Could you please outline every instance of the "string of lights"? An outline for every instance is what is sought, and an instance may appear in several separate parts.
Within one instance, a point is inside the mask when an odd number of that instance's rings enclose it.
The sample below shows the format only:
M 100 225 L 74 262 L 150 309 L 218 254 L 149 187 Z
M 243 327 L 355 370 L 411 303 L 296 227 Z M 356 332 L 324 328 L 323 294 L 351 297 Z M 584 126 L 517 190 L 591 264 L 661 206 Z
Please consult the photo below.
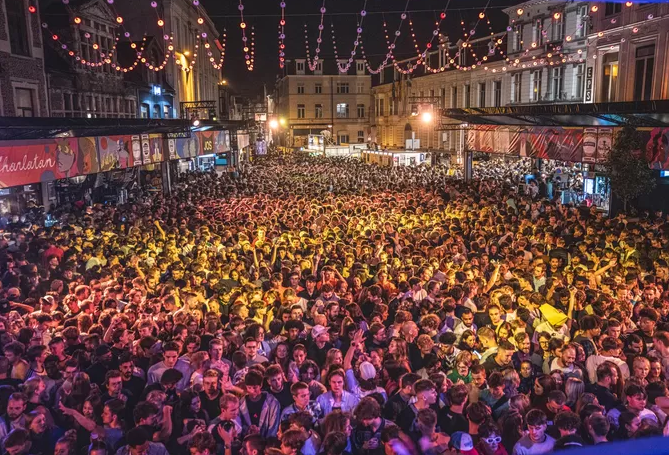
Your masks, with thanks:
M 325 4 L 325 0 L 323 0 L 322 5 L 320 9 L 320 22 L 318 26 L 319 33 L 316 41 L 317 43 L 313 60 L 311 58 L 310 53 L 308 31 L 308 25 L 304 23 L 305 44 L 307 63 L 311 71 L 315 70 L 317 66 L 321 49 L 322 38 L 322 34 L 324 29 L 324 18 L 326 11 Z
M 245 61 L 246 66 L 249 71 L 253 71 L 253 66 L 251 58 L 250 49 L 248 43 L 248 38 L 246 32 L 247 25 L 244 18 L 244 9 L 243 0 L 239 0 L 238 10 L 240 11 L 240 27 L 242 31 L 242 37 L 243 49 Z M 200 19 L 198 19 L 199 24 Z
M 279 64 L 280 68 L 284 68 L 285 64 L 285 29 L 286 23 L 285 14 L 286 2 L 282 0 L 280 3 L 281 13 L 281 18 L 279 22 Z

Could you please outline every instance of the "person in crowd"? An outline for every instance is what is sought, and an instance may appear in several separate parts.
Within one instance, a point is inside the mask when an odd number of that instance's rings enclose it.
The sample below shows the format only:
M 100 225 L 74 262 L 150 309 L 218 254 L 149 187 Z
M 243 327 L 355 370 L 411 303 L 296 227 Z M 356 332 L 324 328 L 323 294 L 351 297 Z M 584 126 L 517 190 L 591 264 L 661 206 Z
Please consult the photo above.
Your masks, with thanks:
M 288 154 L 255 159 L 228 173 L 189 171 L 174 176 L 171 193 L 132 188 L 131 203 L 66 205 L 52 209 L 47 226 L 39 209 L 7 222 L 0 240 L 0 448 L 11 455 L 47 453 L 66 455 L 186 455 L 279 455 L 364 455 L 460 452 L 473 455 L 540 454 L 559 449 L 650 436 L 664 428 L 669 407 L 666 381 L 669 370 L 668 302 L 669 220 L 663 213 L 607 218 L 593 208 L 546 199 L 545 181 L 527 194 L 516 187 L 531 170 L 524 160 L 483 162 L 475 167 L 473 181 L 464 182 L 443 166 L 376 166 L 357 160 Z

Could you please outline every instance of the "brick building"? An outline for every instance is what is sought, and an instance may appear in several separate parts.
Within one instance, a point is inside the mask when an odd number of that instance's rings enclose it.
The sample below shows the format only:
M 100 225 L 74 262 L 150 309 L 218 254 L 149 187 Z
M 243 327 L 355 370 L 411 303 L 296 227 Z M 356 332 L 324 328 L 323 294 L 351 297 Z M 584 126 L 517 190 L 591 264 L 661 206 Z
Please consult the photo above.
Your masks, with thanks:
M 21 116 L 25 117 L 48 116 L 49 112 L 46 95 L 46 84 L 44 68 L 44 54 L 39 9 L 37 5 L 31 6 L 28 0 L 0 0 L 0 116 Z

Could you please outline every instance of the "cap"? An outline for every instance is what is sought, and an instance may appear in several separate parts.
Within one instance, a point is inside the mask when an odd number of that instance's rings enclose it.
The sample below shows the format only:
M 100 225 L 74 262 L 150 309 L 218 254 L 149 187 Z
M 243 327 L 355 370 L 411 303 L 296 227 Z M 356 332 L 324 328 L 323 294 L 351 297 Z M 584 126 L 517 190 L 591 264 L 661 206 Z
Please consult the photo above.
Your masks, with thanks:
M 361 363 L 359 368 L 360 372 L 360 377 L 364 380 L 368 380 L 372 379 L 376 377 L 376 371 L 375 367 L 369 362 L 365 361 Z
M 463 453 L 463 454 L 478 455 L 478 452 L 474 449 L 474 445 L 471 437 L 468 433 L 457 431 L 459 432 L 454 432 L 451 436 L 450 445 L 457 450 Z
M 43 304 L 54 305 L 55 303 L 53 296 L 49 295 L 40 298 L 40 302 Z
M 327 329 L 321 325 L 316 325 L 312 328 L 311 333 L 312 337 L 315 341 L 320 335 L 327 333 Z

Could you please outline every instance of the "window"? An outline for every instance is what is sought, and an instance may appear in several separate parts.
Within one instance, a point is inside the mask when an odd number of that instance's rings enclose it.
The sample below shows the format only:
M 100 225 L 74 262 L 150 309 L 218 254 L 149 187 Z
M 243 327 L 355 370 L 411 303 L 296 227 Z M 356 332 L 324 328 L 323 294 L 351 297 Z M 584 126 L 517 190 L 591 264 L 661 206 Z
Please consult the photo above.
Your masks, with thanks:
M 300 61 L 296 62 L 296 71 L 299 73 L 304 74 L 305 68 L 305 64 L 303 61 Z
M 338 142 L 340 145 L 343 144 L 348 144 L 349 142 L 349 137 L 348 133 L 339 133 L 338 136 Z
M 357 135 L 357 139 L 358 143 L 364 143 L 365 141 L 365 134 L 364 130 L 358 130 Z
M 552 20 L 551 33 L 551 40 L 554 41 L 563 40 L 564 24 L 563 18 L 565 13 L 561 12 L 559 14 L 559 18 L 555 19 L 554 16 Z
M 573 72 L 574 77 L 573 88 L 574 86 L 573 98 L 577 99 L 579 102 L 583 102 L 584 85 L 585 81 L 585 64 L 573 65 Z
M 495 81 L 493 82 L 494 102 L 493 100 L 494 107 L 500 107 L 502 103 L 501 101 L 502 99 L 502 85 L 501 81 Z
M 357 107 L 357 117 L 360 118 L 365 118 L 365 105 L 363 104 L 358 104 Z M 392 111 L 391 114 L 392 116 Z
M 385 99 L 381 98 L 379 100 L 379 116 L 384 116 L 385 114 L 384 104 L 384 100 Z
M 161 117 L 160 112 L 161 114 L 161 109 L 160 105 L 156 104 L 153 109 L 153 118 L 159 119 Z
M 551 94 L 552 100 L 562 100 L 565 98 L 565 94 L 563 93 L 564 83 L 564 76 L 563 67 L 555 67 L 551 69 Z
M 458 92 L 457 87 L 451 87 L 451 108 L 457 108 L 458 106 L 457 97 L 458 99 Z
M 365 92 L 365 83 L 363 82 L 357 82 L 356 86 L 358 95 L 359 94 L 361 94 Z
M 537 43 L 537 46 L 542 40 L 542 31 L 543 27 L 542 20 L 540 19 L 536 19 L 538 20 L 535 20 L 532 26 L 532 41 L 533 43 Z
M 602 101 L 607 102 L 613 102 L 617 101 L 617 92 L 619 68 L 618 53 L 614 52 L 615 53 L 608 53 L 603 56 L 603 70 L 602 93 Z
M 336 107 L 336 114 L 337 118 L 348 118 L 349 116 L 349 105 L 346 103 L 338 103 Z
M 609 16 L 620 13 L 622 10 L 622 3 L 616 2 L 606 2 L 605 5 L 605 16 Z
M 485 107 L 486 103 L 486 84 L 487 83 L 483 82 L 478 84 L 479 96 L 478 107 Z
M 515 73 L 512 78 L 512 85 L 511 102 L 520 103 L 522 99 L 522 73 Z
M 575 36 L 578 38 L 582 38 L 587 35 L 588 13 L 588 9 L 587 5 L 581 5 L 577 10 L 577 20 Z
M 315 118 L 323 118 L 323 108 L 322 104 L 315 104 Z
M 647 45 L 636 48 L 635 74 L 634 87 L 634 101 L 645 100 L 650 100 L 652 95 L 652 90 L 654 63 L 655 45 Z
M 149 105 L 144 103 L 142 105 L 141 103 L 141 108 L 140 117 L 144 119 L 148 118 L 149 116 Z
M 443 88 L 443 86 L 440 90 L 440 106 L 445 108 L 446 104 L 446 88 Z
M 297 86 L 297 93 L 300 94 L 304 94 L 305 92 L 305 88 L 304 83 L 298 83 Z
M 297 107 L 297 115 L 298 119 L 304 119 L 305 117 L 305 105 L 303 104 L 298 104 Z
M 7 23 L 9 30 L 9 37 L 11 53 L 18 55 L 29 56 L 30 54 L 27 18 L 28 18 L 24 0 L 11 0 L 5 2 L 5 6 L 7 14 Z
M 316 65 L 314 72 L 316 74 L 322 74 L 322 61 L 319 61 Z
M 539 70 L 530 72 L 530 84 L 531 88 L 530 97 L 530 101 L 536 102 L 541 99 L 541 82 L 542 77 L 541 70 Z
M 356 64 L 356 72 L 359 74 L 364 74 L 365 68 L 364 62 L 362 61 L 357 61 Z
M 169 105 L 163 105 L 163 118 L 168 119 L 170 118 L 170 109 L 171 109 Z
M 315 90 L 314 90 L 316 94 L 321 94 L 322 92 L 322 84 L 320 83 L 316 83 L 315 86 Z
M 25 88 L 20 88 L 16 87 L 15 90 L 15 103 L 16 107 L 15 109 L 17 117 L 36 117 L 35 106 L 35 92 L 33 89 Z
M 464 102 L 463 106 L 466 108 L 470 108 L 471 92 L 471 88 L 469 84 L 465 84 L 464 87 L 464 98 Z
M 336 88 L 337 88 L 336 92 L 339 94 L 348 94 L 349 92 L 349 83 L 347 82 L 337 82 Z

